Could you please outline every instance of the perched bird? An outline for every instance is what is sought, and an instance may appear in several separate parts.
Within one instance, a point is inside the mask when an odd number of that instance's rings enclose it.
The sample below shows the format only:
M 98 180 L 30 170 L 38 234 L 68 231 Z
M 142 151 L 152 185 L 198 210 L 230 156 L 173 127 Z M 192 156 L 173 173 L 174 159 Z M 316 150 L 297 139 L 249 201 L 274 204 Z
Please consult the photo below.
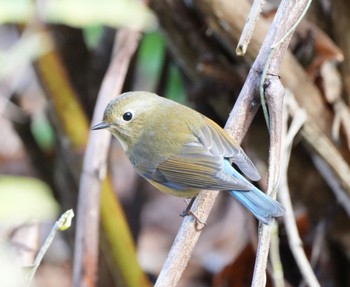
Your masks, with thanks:
M 284 208 L 277 202 L 261 191 L 252 184 L 231 165 L 232 161 L 244 175 L 254 181 L 261 179 L 259 173 L 251 161 L 238 144 L 233 141 L 223 129 L 210 119 L 188 107 L 149 92 L 139 91 L 125 93 L 118 96 L 109 103 L 105 109 L 102 122 L 92 127 L 93 130 L 107 129 L 119 140 L 130 161 L 138 173 L 161 191 L 179 197 L 194 197 L 202 190 L 223 190 L 228 192 L 249 210 L 258 219 L 265 224 L 269 224 L 273 218 L 284 215 Z

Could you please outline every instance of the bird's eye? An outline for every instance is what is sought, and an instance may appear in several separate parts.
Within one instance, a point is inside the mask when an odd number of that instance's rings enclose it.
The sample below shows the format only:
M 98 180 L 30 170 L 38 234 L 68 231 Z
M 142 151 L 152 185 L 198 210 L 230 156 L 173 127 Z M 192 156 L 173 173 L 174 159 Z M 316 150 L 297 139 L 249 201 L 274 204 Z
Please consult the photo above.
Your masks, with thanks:
M 125 112 L 123 115 L 123 120 L 128 121 L 129 121 L 133 118 L 133 114 L 132 113 L 128 111 L 129 112 Z

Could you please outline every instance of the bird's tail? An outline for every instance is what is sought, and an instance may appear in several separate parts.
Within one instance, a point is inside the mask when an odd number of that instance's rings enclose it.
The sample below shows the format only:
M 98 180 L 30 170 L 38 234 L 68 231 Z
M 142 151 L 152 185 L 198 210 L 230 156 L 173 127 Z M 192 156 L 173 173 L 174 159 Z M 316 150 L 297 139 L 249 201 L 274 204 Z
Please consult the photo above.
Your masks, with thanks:
M 230 191 L 228 192 L 235 198 L 255 216 L 259 220 L 265 224 L 270 224 L 275 216 L 276 217 L 283 216 L 285 211 L 284 207 L 280 203 L 273 199 L 257 188 L 252 184 L 247 181 L 239 172 L 232 168 L 230 171 L 233 172 L 235 177 L 240 179 L 250 184 L 252 188 L 248 191 L 240 191 L 236 190 Z
M 274 217 L 278 217 L 284 215 L 284 209 L 282 205 L 258 189 L 254 187 L 251 191 L 230 191 L 230 194 L 235 198 L 252 213 L 259 220 L 265 224 L 270 224 Z

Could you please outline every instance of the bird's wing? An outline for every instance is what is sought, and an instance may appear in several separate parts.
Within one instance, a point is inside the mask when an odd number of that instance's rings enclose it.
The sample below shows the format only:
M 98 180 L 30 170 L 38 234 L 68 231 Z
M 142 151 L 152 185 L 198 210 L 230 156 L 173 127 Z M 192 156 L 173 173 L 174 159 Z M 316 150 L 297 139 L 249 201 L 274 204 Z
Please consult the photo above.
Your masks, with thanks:
M 234 177 L 228 174 L 224 170 L 224 158 L 221 156 L 214 156 L 208 149 L 204 147 L 202 143 L 198 141 L 194 141 L 183 145 L 181 151 L 178 155 L 172 156 L 160 163 L 158 165 L 150 178 L 155 181 L 172 188 L 177 189 L 195 188 L 196 189 L 225 190 L 249 190 L 250 186 L 249 184 Z
M 239 145 L 234 142 L 225 131 L 214 122 L 208 118 L 204 117 L 205 124 L 198 130 L 194 130 L 193 133 L 197 136 L 198 140 L 212 155 L 221 157 L 228 158 L 233 161 L 246 176 L 255 181 L 259 180 L 260 176 L 258 171 L 254 165 Z

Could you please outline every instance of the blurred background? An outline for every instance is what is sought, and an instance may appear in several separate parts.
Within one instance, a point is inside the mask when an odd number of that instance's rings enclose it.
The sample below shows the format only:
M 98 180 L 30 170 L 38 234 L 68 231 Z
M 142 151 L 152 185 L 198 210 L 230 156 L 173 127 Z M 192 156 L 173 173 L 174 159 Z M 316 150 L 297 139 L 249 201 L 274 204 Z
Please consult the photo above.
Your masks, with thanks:
M 228 1 L 170 0 L 166 1 L 106 0 L 49 0 L 45 1 L 15 0 L 0 0 L 0 287 L 24 286 L 21 269 L 30 266 L 55 221 L 63 211 L 71 208 L 76 211 L 80 172 L 94 107 L 101 83 L 112 57 L 116 34 L 123 28 L 142 32 L 137 49 L 131 60 L 122 91 L 147 90 L 190 106 L 211 118 L 223 126 L 238 95 L 278 6 L 279 1 L 268 1 L 246 56 L 236 57 L 235 49 L 247 14 L 251 2 L 246 0 Z M 295 139 L 288 172 L 288 182 L 298 228 L 305 251 L 322 286 L 350 286 L 350 185 L 349 181 L 350 147 L 350 2 L 343 0 L 315 0 L 293 36 L 287 63 L 281 70 L 281 80 L 307 115 L 310 129 L 303 128 Z M 113 139 L 110 150 L 108 167 L 116 202 L 120 202 L 135 245 L 139 264 L 151 283 L 157 277 L 182 220 L 179 214 L 188 206 L 184 200 L 163 195 L 135 174 L 117 141 Z M 179 286 L 250 286 L 255 257 L 257 221 L 236 202 L 222 193 L 218 199 Z M 64 233 L 59 232 L 35 275 L 34 286 L 71 286 L 75 223 Z M 242 145 L 261 173 L 260 189 L 266 188 L 269 136 L 263 115 L 259 111 Z M 101 230 L 98 286 L 128 286 L 111 256 L 105 232 Z M 286 286 L 305 286 L 290 249 L 283 220 L 279 219 L 279 248 Z M 243 17 L 232 18 L 230 11 Z M 266 284 L 272 286 L 271 275 Z

